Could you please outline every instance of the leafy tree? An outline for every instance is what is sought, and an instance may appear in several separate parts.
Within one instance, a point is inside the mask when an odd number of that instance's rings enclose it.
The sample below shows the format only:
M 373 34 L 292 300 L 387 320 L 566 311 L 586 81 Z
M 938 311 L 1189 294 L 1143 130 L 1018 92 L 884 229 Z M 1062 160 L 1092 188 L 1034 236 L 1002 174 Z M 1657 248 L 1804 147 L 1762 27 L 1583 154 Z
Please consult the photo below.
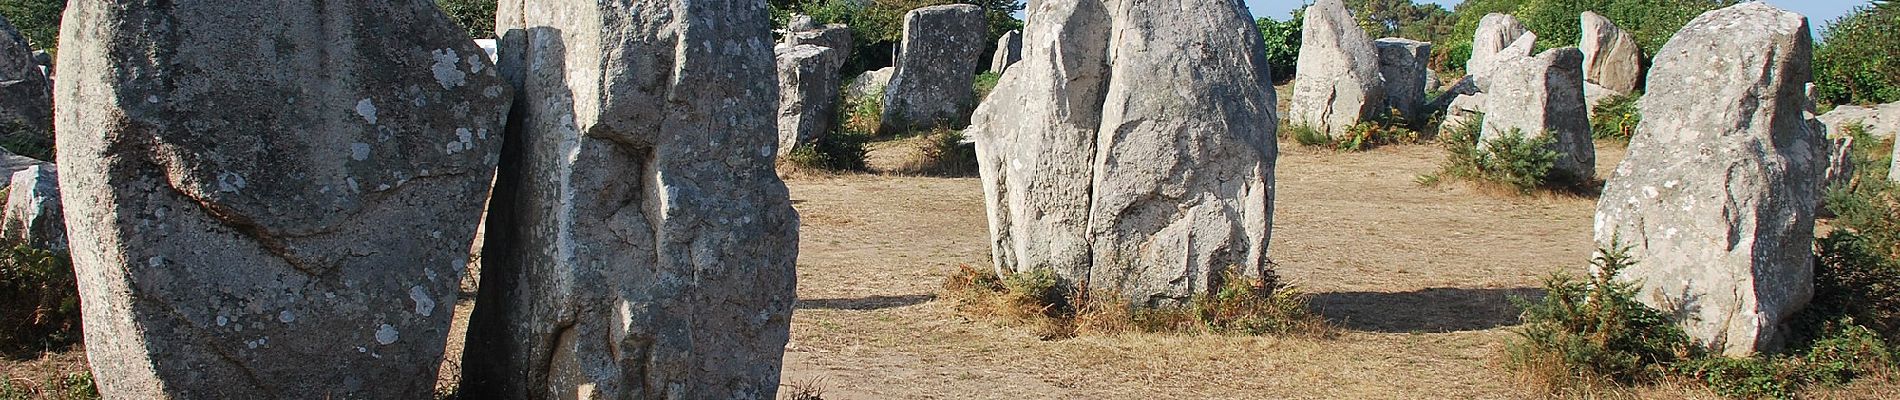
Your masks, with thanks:
M 443 12 L 454 22 L 465 29 L 472 38 L 482 39 L 495 37 L 494 29 L 496 22 L 497 2 L 493 0 L 435 0 Z
M 1282 83 L 1292 79 L 1296 71 L 1297 60 L 1302 38 L 1303 16 L 1301 11 L 1296 10 L 1288 20 L 1277 21 L 1269 17 L 1263 17 L 1255 20 L 1265 45 L 1265 56 L 1270 66 L 1270 74 L 1276 83 Z
M 0 12 L 29 42 L 34 49 L 56 49 L 59 29 L 59 23 L 66 4 L 65 0 L 0 0 Z
M 1891 53 L 1900 47 L 1900 2 L 1880 1 L 1859 7 L 1840 19 L 1833 21 L 1825 28 L 1821 42 L 1816 46 L 1814 60 L 1814 79 L 1821 102 L 1832 104 L 1876 104 L 1900 101 L 1900 58 Z

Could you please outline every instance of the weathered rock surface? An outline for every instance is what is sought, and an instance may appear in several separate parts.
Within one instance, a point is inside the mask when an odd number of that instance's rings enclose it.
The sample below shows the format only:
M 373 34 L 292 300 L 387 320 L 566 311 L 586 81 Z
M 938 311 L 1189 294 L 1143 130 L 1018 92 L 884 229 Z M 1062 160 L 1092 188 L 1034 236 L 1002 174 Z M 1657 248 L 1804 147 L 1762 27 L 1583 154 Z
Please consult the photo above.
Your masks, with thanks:
M 1205 294 L 1229 272 L 1249 278 L 1270 274 L 1266 254 L 1271 225 L 1273 169 L 1276 156 L 1274 103 L 1260 40 L 1240 0 L 1189 0 L 1178 3 L 1132 3 L 1112 11 L 1099 1 L 1041 2 L 1024 31 L 1024 59 L 1013 67 L 977 113 L 970 132 L 978 148 L 997 267 L 1003 271 L 1053 270 L 1069 283 L 1116 290 L 1137 305 L 1179 304 L 1195 294 Z
M 68 246 L 57 179 L 57 168 L 52 164 L 40 164 L 32 166 L 13 174 L 7 189 L 8 195 L 3 213 L 0 213 L 0 234 L 14 243 L 23 243 L 38 249 L 66 250 Z
M 1527 46 L 1520 51 L 1504 52 L 1528 35 L 1534 37 L 1522 24 L 1511 15 L 1498 13 L 1487 14 L 1481 19 L 1474 35 L 1471 54 L 1466 67 L 1467 75 L 1482 76 L 1500 57 L 1507 58 L 1511 56 L 1530 56 L 1533 50 Z
M 37 142 L 50 145 L 52 141 L 52 99 L 51 84 L 45 72 L 33 56 L 34 52 L 25 39 L 4 17 L 0 17 L 0 137 L 15 141 Z
M 778 152 L 782 157 L 797 146 L 817 143 L 833 124 L 839 102 L 839 89 L 838 74 L 844 60 L 836 55 L 836 50 L 813 45 L 800 45 L 793 47 L 780 47 L 775 50 L 777 61 L 777 72 L 779 87 L 778 110 Z
M 895 67 L 886 67 L 881 69 L 865 72 L 854 78 L 843 89 L 841 97 L 847 101 L 868 96 L 878 96 L 881 100 L 883 92 L 895 70 Z
M 1644 115 L 1667 115 L 1673 118 L 1644 118 L 1629 147 L 1628 156 L 1609 181 L 1597 208 L 1595 237 L 1600 246 L 1630 246 L 1636 263 L 1621 278 L 1643 284 L 1639 299 L 1679 319 L 1691 337 L 1731 355 L 1744 355 L 1775 348 L 1785 337 L 1785 323 L 1811 299 L 1814 215 L 1826 143 L 1802 119 L 1804 84 L 1810 80 L 1811 40 L 1806 18 L 1756 1 L 1701 14 L 1675 35 L 1657 55 L 1640 108 Z
M 478 47 L 430 1 L 398 0 L 341 4 L 307 1 L 71 2 L 65 13 L 56 88 L 60 188 L 70 222 L 71 251 L 82 299 L 87 355 L 105 398 L 427 398 L 432 395 L 458 288 L 501 145 L 501 128 L 510 102 L 508 89 Z
M 1820 115 L 1818 119 L 1829 128 L 1828 135 L 1836 137 L 1845 135 L 1844 130 L 1848 125 L 1858 123 L 1867 133 L 1877 137 L 1893 137 L 1900 134 L 1900 102 L 1870 107 L 1850 105 L 1839 106 L 1825 114 Z
M 1292 124 L 1305 126 L 1335 137 L 1344 135 L 1351 126 L 1377 117 L 1384 112 L 1387 88 L 1380 75 L 1380 53 L 1357 24 L 1340 0 L 1321 0 L 1306 9 L 1303 21 L 1302 40 L 1296 68 L 1296 76 L 1288 113 Z
M 903 38 L 894 70 L 884 93 L 881 133 L 924 130 L 940 127 L 960 129 L 968 124 L 970 113 L 976 105 L 974 82 L 987 37 L 986 17 L 982 9 L 973 5 L 959 4 L 919 8 L 906 13 Z
M 1000 74 L 1006 71 L 1008 67 L 1019 61 L 1022 57 L 1022 38 L 1021 31 L 1010 31 L 999 39 L 993 58 L 990 71 Z
M 1427 114 L 1427 106 L 1425 102 L 1425 94 L 1430 73 L 1426 66 L 1430 59 L 1432 50 L 1432 43 L 1400 38 L 1381 38 L 1374 42 L 1379 54 L 1379 64 L 1385 87 L 1385 95 L 1388 111 L 1395 110 L 1408 121 L 1421 121 Z
M 1552 149 L 1561 154 L 1552 170 L 1577 181 L 1587 181 L 1594 177 L 1595 153 L 1587 113 L 1581 70 L 1582 54 L 1575 48 L 1550 49 L 1534 57 L 1517 57 L 1499 60 L 1491 75 L 1491 90 L 1486 92 L 1484 125 L 1480 136 L 1483 144 L 1513 131 L 1521 132 L 1527 138 L 1550 136 L 1555 139 Z
M 1483 112 L 1487 97 L 1484 93 L 1462 94 L 1456 94 L 1448 93 L 1442 96 L 1451 99 L 1444 102 L 1444 116 L 1440 124 L 1440 135 L 1447 129 L 1454 129 L 1462 126 Z
M 14 173 L 35 165 L 48 164 L 47 162 L 36 159 L 15 154 L 0 147 L 0 173 L 10 177 Z
M 825 26 L 804 30 L 788 32 L 782 42 L 780 47 L 795 47 L 801 45 L 814 45 L 828 48 L 833 50 L 833 57 L 839 59 L 835 62 L 842 68 L 846 60 L 849 60 L 853 50 L 854 39 L 848 26 L 841 24 L 830 24 Z
M 1608 19 L 1593 12 L 1586 11 L 1581 14 L 1581 37 L 1579 47 L 1584 54 L 1583 71 L 1585 80 L 1621 94 L 1632 93 L 1638 88 L 1642 75 L 1640 60 L 1642 51 L 1632 34 L 1621 29 Z
M 773 171 L 777 92 L 770 24 L 761 2 L 627 1 L 600 2 L 507 0 L 498 9 L 502 75 L 520 88 L 489 216 L 480 289 L 463 360 L 462 392 L 508 399 L 609 398 L 774 399 L 794 299 L 797 222 L 786 188 Z M 667 18 L 615 19 L 631 8 L 637 16 L 651 11 Z
M 1593 116 L 1598 105 L 1609 98 L 1623 94 L 1587 81 L 1583 83 L 1583 90 L 1585 101 L 1585 105 L 1588 115 Z

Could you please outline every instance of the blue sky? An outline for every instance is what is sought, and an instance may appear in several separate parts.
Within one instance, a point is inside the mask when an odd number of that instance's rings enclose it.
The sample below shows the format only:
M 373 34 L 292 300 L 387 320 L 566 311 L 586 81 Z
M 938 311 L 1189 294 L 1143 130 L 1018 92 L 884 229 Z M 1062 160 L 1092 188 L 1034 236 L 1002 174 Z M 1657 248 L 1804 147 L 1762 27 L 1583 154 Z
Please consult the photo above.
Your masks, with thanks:
M 1867 4 L 1869 0 L 1766 0 L 1770 4 L 1803 14 L 1809 18 L 1811 26 L 1818 31 L 1825 23 L 1843 15 L 1855 6 Z M 1257 16 L 1267 16 L 1279 19 L 1287 18 L 1291 10 L 1303 4 L 1310 4 L 1314 0 L 1245 0 L 1251 11 Z M 1414 0 L 1440 4 L 1449 7 L 1461 2 L 1461 0 Z

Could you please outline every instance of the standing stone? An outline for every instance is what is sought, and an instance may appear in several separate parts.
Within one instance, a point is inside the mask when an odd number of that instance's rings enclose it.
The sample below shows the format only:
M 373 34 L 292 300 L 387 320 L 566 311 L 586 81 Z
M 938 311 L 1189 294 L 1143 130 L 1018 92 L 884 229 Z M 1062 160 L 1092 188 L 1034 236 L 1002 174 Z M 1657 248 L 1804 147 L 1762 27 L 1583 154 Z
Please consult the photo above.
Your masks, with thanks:
M 1513 46 L 1529 35 L 1534 43 L 1535 35 L 1525 29 L 1521 23 L 1509 14 L 1491 13 L 1482 18 L 1475 32 L 1470 56 L 1467 62 L 1467 74 L 1483 77 L 1498 60 L 1518 56 L 1530 56 L 1533 49 L 1526 45 L 1520 50 Z
M 0 235 L 13 243 L 23 243 L 35 248 L 63 251 L 68 247 L 57 179 L 57 169 L 52 163 L 32 166 L 13 174 L 7 190 L 8 195 L 3 214 L 0 214 Z
M 1580 50 L 1584 53 L 1583 69 L 1585 80 L 1621 94 L 1633 93 L 1637 88 L 1642 74 L 1640 62 L 1642 51 L 1632 34 L 1621 29 L 1606 18 L 1592 12 L 1586 11 L 1581 14 L 1581 31 Z
M 1350 127 L 1384 113 L 1386 89 L 1380 75 L 1380 53 L 1362 31 L 1340 0 L 1321 0 L 1308 8 L 1304 14 L 1301 46 L 1296 67 L 1296 77 L 1288 113 L 1292 124 L 1304 126 L 1337 137 L 1345 135 Z
M 848 26 L 841 24 L 831 24 L 823 27 L 819 27 L 807 30 L 789 32 L 783 41 L 781 47 L 795 47 L 801 45 L 814 45 L 828 48 L 833 50 L 832 54 L 837 60 L 836 64 L 841 68 L 850 57 L 853 51 L 854 41 L 852 34 Z
M 1889 138 L 1900 134 L 1900 102 L 1871 106 L 1841 105 L 1825 114 L 1820 115 L 1818 119 L 1829 128 L 1828 134 L 1832 137 L 1844 136 L 1846 127 L 1853 124 L 1859 124 L 1870 135 L 1881 138 Z
M 1408 121 L 1420 121 L 1426 117 L 1425 93 L 1430 73 L 1426 66 L 1431 56 L 1432 43 L 1400 38 L 1382 38 L 1374 42 L 1379 54 L 1380 71 L 1384 81 L 1387 108 L 1396 111 Z
M 843 59 L 835 56 L 837 50 L 813 45 L 799 45 L 795 47 L 778 47 L 776 51 L 779 88 L 778 111 L 778 155 L 784 156 L 800 145 L 816 144 L 830 128 L 836 115 L 839 88 L 838 75 Z
M 887 67 L 876 70 L 867 71 L 854 78 L 845 86 L 841 95 L 844 100 L 848 101 L 869 96 L 876 96 L 881 100 L 883 96 L 884 89 L 890 81 L 891 75 L 895 72 L 895 67 Z
M 40 146 L 51 147 L 53 134 L 52 123 L 52 100 L 51 83 L 42 67 L 34 58 L 34 53 L 26 40 L 4 17 L 0 17 L 0 137 L 16 143 L 24 142 Z
M 270 398 L 274 399 L 427 398 L 433 393 L 461 277 L 495 167 L 510 94 L 479 48 L 429 0 L 367 2 L 182 0 L 160 3 L 88 1 L 70 2 L 64 18 L 56 92 L 60 191 L 66 199 L 72 249 L 85 323 L 86 351 L 105 398 Z
M 1247 278 L 1271 277 L 1266 254 L 1271 225 L 1273 170 L 1276 154 L 1274 104 L 1263 47 L 1241 0 L 1188 0 L 1177 3 L 1128 3 L 1110 10 L 1102 1 L 1043 2 L 1024 30 L 1025 58 L 1011 69 L 975 116 L 971 134 L 977 144 L 997 267 L 1002 272 L 1053 270 L 1067 283 L 1114 290 L 1139 306 L 1180 305 L 1192 296 L 1208 294 L 1228 273 Z
M 887 134 L 899 132 L 925 130 L 941 127 L 960 129 L 968 124 L 970 112 L 975 106 L 974 83 L 987 33 L 986 19 L 982 8 L 973 5 L 959 4 L 919 8 L 906 13 L 903 38 L 897 58 L 895 70 L 884 93 L 881 133 Z
M 1021 31 L 1010 31 L 999 39 L 990 70 L 992 72 L 1000 74 L 1006 72 L 1007 68 L 1017 62 L 1022 58 L 1022 38 Z
M 774 173 L 776 84 L 770 23 L 763 2 L 507 0 L 498 8 L 502 75 L 520 89 L 487 225 L 481 284 L 462 361 L 461 392 L 499 399 L 774 399 L 794 298 L 798 223 L 785 186 Z
M 1535 57 L 1517 57 L 1500 60 L 1492 73 L 1490 90 L 1486 92 L 1484 124 L 1481 135 L 1481 143 L 1487 143 L 1515 130 L 1528 138 L 1551 136 L 1555 139 L 1552 149 L 1559 153 L 1552 172 L 1562 174 L 1562 178 L 1583 182 L 1594 178 L 1595 154 L 1587 113 L 1581 70 L 1582 53 L 1575 48 L 1551 49 Z
M 1643 119 L 1627 153 L 1603 192 L 1596 215 L 1595 236 L 1599 246 L 1630 246 L 1636 264 L 1621 277 L 1643 285 L 1638 299 L 1677 318 L 1692 338 L 1736 357 L 1773 349 L 1788 337 L 1785 324 L 1811 298 L 1814 215 L 1824 142 L 1802 119 L 1803 84 L 1810 80 L 1811 39 L 1805 17 L 1754 1 L 1702 14 L 1683 28 L 1659 51 L 1649 78 L 1650 89 L 1639 105 L 1644 115 L 1673 117 Z

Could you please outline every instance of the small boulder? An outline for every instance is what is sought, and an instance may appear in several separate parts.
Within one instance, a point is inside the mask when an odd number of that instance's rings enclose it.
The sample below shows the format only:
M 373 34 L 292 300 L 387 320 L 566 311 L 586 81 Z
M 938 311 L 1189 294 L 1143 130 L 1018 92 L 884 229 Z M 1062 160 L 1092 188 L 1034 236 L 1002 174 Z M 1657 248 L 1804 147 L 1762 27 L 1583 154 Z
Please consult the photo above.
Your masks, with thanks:
M 52 164 L 38 164 L 14 173 L 7 189 L 8 195 L 3 213 L 0 213 L 0 235 L 14 243 L 23 243 L 35 248 L 62 251 L 67 249 L 66 233 L 57 180 L 57 168 Z
M 1659 52 L 1648 78 L 1649 90 L 1639 106 L 1643 114 L 1671 118 L 1644 118 L 1628 148 L 1628 154 L 1605 187 L 1598 204 L 1594 236 L 1600 248 L 1627 247 L 1635 263 L 1618 278 L 1642 285 L 1637 299 L 1676 319 L 1690 337 L 1733 357 L 1776 349 L 1788 337 L 1787 324 L 1812 296 L 1814 219 L 1828 143 L 1803 119 L 1803 85 L 1810 81 L 1811 40 L 1806 17 L 1756 1 L 1704 13 L 1683 27 Z
M 904 25 L 904 34 L 896 62 L 896 68 L 884 92 L 884 107 L 880 133 L 888 133 L 926 130 L 939 127 L 961 129 L 968 124 L 969 115 L 978 102 L 974 95 L 975 74 L 979 72 L 979 62 L 987 40 L 986 16 L 982 8 L 967 3 L 919 8 L 906 13 Z
M 1306 9 L 1303 22 L 1301 46 L 1296 67 L 1296 77 L 1289 105 L 1288 118 L 1292 124 L 1308 127 L 1334 137 L 1344 136 L 1351 126 L 1373 119 L 1384 113 L 1387 89 L 1380 74 L 1380 53 L 1356 22 L 1341 0 L 1321 0 Z
M 1642 78 L 1641 61 L 1642 50 L 1632 34 L 1618 27 L 1608 19 L 1593 12 L 1586 11 L 1581 14 L 1581 38 L 1579 46 L 1584 55 L 1583 71 L 1585 80 L 1618 93 L 1633 93 Z
M 832 56 L 838 59 L 837 64 L 841 68 L 852 55 L 854 39 L 848 26 L 841 24 L 832 24 L 805 30 L 788 32 L 782 42 L 780 47 L 793 47 L 801 45 L 814 45 L 828 48 L 832 50 Z
M 1588 118 L 1581 70 L 1582 54 L 1575 47 L 1549 50 L 1535 57 L 1515 57 L 1499 60 L 1491 75 L 1491 90 L 1486 92 L 1485 115 L 1480 143 L 1486 143 L 1512 131 L 1518 131 L 1528 138 L 1549 136 L 1556 139 L 1551 148 L 1561 155 L 1553 167 L 1553 173 L 1578 182 L 1590 181 L 1595 175 L 1595 153 Z

